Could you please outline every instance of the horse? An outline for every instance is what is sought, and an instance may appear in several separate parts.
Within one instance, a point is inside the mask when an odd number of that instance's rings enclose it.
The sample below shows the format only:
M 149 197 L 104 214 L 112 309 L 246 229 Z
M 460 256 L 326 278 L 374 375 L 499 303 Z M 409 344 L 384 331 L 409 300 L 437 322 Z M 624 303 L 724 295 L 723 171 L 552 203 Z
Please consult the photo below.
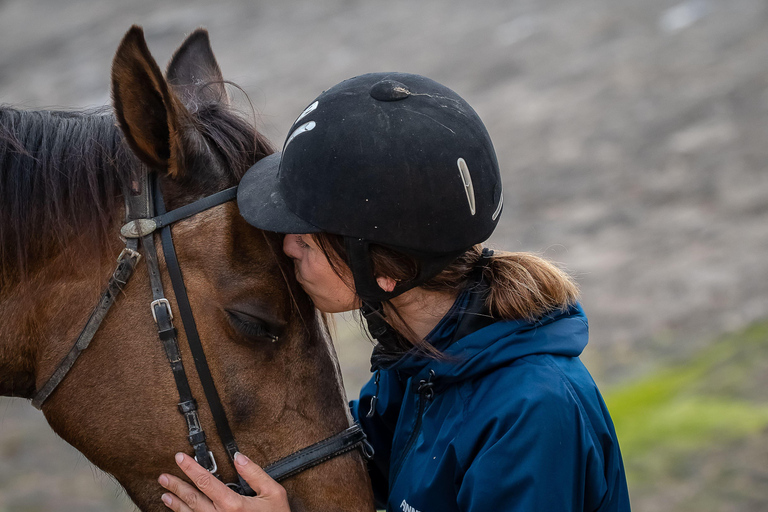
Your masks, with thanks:
M 39 394 L 79 338 L 106 283 L 115 281 L 115 258 L 129 243 L 118 235 L 126 220 L 126 196 L 135 193 L 145 173 L 152 175 L 169 211 L 236 185 L 250 165 L 273 151 L 268 141 L 232 106 L 206 30 L 195 30 L 174 53 L 164 76 L 150 53 L 141 28 L 133 26 L 122 39 L 111 66 L 113 110 L 33 111 L 0 106 L 0 319 L 0 395 L 32 398 Z M 239 450 L 263 466 L 349 428 L 351 419 L 327 325 L 298 285 L 289 259 L 280 251 L 281 235 L 259 231 L 243 221 L 233 201 L 226 201 L 173 224 L 172 232 L 179 264 L 204 353 Z M 184 477 L 174 464 L 175 452 L 190 451 L 191 429 L 177 409 L 180 398 L 154 320 L 148 266 L 136 265 L 132 279 L 118 282 L 113 304 L 87 347 L 40 407 L 53 430 L 102 470 L 113 476 L 142 511 L 165 511 L 157 478 L 164 471 Z M 283 480 L 293 511 L 373 510 L 373 499 L 364 459 L 358 450 L 349 451 Z M 208 449 L 224 482 L 237 479 L 225 447 L 212 436 L 213 413 L 201 402 L 198 420 L 208 431 Z M 178 328 L 179 359 L 186 364 L 190 391 L 196 398 L 204 394 L 186 331 Z M 143 237 L 148 244 L 158 238 L 157 264 L 171 314 L 177 306 L 179 295 L 168 275 L 168 256 L 156 232 Z

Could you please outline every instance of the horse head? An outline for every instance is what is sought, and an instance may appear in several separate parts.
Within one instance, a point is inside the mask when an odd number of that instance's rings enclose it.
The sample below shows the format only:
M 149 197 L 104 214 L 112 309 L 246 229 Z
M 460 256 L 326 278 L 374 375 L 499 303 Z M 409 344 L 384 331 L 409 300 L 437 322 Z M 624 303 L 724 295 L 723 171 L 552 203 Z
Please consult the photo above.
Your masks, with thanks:
M 280 236 L 252 228 L 241 217 L 232 200 L 175 223 L 171 229 L 189 301 L 212 377 L 240 451 L 263 466 L 346 429 L 351 424 L 338 364 L 323 320 L 296 282 L 290 262 L 280 249 Z M 179 394 L 149 306 L 153 296 L 146 266 L 139 263 L 83 355 L 41 407 L 52 429 L 100 468 L 115 477 L 142 510 L 164 510 L 156 478 L 164 471 L 183 476 L 173 464 L 176 451 L 191 453 L 186 422 L 178 410 Z M 266 141 L 230 107 L 224 81 L 204 30 L 194 31 L 174 54 L 164 76 L 149 52 L 141 28 L 133 27 L 122 40 L 114 59 L 112 71 L 114 121 L 124 137 L 104 161 L 125 159 L 113 165 L 127 169 L 118 181 L 123 195 L 134 193 L 142 173 L 153 173 L 170 211 L 236 184 L 252 162 L 272 151 Z M 55 248 L 22 279 L 5 279 L 0 294 L 0 314 L 13 316 L 13 322 L 0 329 L 0 363 L 13 381 L 0 383 L 3 394 L 31 397 L 47 381 L 77 338 L 101 290 L 114 271 L 114 260 L 125 242 L 116 236 L 125 219 L 120 200 L 101 216 L 109 219 L 107 230 L 112 233 L 93 252 L 95 234 L 78 225 L 66 227 L 69 237 Z M 294 510 L 372 510 L 372 496 L 364 462 L 358 451 L 350 451 L 283 481 Z M 178 328 L 178 342 L 192 394 L 199 399 L 199 419 L 224 482 L 238 479 L 218 438 L 183 328 Z M 178 301 L 167 271 L 167 257 L 158 238 L 158 264 L 166 294 L 173 312 Z M 82 202 L 69 208 L 106 208 Z

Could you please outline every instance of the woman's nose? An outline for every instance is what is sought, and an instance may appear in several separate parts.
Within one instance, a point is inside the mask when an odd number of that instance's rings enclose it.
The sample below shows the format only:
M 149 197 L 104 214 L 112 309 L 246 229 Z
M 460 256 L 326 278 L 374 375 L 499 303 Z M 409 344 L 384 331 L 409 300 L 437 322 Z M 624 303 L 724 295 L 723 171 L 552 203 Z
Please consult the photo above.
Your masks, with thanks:
M 284 238 L 283 243 L 283 250 L 286 255 L 293 259 L 297 259 L 299 254 L 297 241 L 298 235 L 287 234 Z

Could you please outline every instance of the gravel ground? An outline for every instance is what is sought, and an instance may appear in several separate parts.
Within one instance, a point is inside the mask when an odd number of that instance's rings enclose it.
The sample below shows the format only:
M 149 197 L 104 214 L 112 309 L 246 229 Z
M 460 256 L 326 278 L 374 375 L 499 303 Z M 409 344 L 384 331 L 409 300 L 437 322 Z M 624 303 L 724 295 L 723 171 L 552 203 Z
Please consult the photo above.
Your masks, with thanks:
M 274 142 L 281 143 L 292 120 L 317 93 L 345 78 L 370 71 L 399 70 L 424 74 L 453 87 L 477 109 L 494 139 L 504 175 L 506 201 L 501 223 L 491 243 L 498 248 L 538 251 L 564 264 L 579 279 L 593 337 L 584 358 L 597 379 L 607 385 L 628 380 L 668 361 L 684 359 L 716 336 L 768 315 L 768 173 L 764 170 L 768 149 L 768 4 L 761 0 L 643 0 L 405 1 L 304 1 L 276 2 L 236 0 L 224 3 L 193 1 L 0 0 L 0 102 L 31 107 L 107 105 L 110 60 L 122 35 L 133 22 L 144 25 L 150 48 L 162 66 L 185 35 L 198 26 L 207 26 L 224 74 L 244 88 L 258 112 L 262 129 Z M 0 401 L 0 510 L 130 510 L 126 500 L 114 499 L 115 487 L 51 434 L 41 415 L 19 400 Z M 357 389 L 366 376 L 368 347 L 342 326 L 339 347 L 349 390 Z M 662 498 L 647 510 L 665 510 Z

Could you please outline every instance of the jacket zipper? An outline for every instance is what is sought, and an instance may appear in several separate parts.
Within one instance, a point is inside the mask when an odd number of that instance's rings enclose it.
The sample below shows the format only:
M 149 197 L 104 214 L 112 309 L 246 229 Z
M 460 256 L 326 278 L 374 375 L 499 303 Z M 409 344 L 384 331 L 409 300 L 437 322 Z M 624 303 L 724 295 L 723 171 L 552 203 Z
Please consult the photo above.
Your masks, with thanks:
M 435 375 L 434 371 L 430 369 L 428 378 L 420 380 L 418 386 L 417 390 L 419 394 L 419 402 L 418 413 L 413 430 L 407 442 L 399 461 L 399 464 L 390 483 L 390 489 L 396 480 L 402 468 L 404 462 L 417 438 L 421 428 L 422 422 L 422 418 L 427 402 L 434 397 L 434 392 L 432 379 Z

